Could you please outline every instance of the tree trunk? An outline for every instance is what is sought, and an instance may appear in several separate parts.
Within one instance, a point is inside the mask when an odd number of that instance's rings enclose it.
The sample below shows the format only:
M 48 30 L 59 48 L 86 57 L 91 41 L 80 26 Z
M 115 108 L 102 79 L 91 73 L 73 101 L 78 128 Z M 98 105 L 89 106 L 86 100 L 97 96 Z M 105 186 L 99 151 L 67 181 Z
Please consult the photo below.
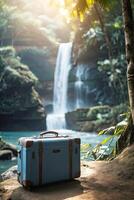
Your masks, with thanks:
M 126 56 L 128 64 L 127 73 L 128 88 L 129 98 L 131 110 L 133 122 L 134 125 L 134 36 L 133 19 L 133 15 L 132 11 L 131 4 L 130 0 L 122 0 L 122 9 L 124 22 L 125 28 L 125 36 L 126 52 Z
M 125 131 L 121 136 L 117 142 L 116 147 L 116 152 L 117 154 L 121 153 L 124 148 L 125 150 L 125 148 L 133 143 L 134 143 L 134 133 L 133 135 L 134 131 L 134 128 L 133 123 L 132 116 L 131 114 L 128 121 L 128 125 Z
M 126 55 L 127 60 L 128 64 L 127 71 L 127 75 L 128 89 L 130 106 L 131 110 L 131 114 L 126 131 L 121 136 L 118 142 L 117 147 L 117 152 L 119 153 L 127 146 L 133 143 L 134 143 L 134 36 L 133 19 L 133 15 L 132 11 L 131 2 L 130 0 L 122 0 L 122 9 L 124 24 L 125 39 Z

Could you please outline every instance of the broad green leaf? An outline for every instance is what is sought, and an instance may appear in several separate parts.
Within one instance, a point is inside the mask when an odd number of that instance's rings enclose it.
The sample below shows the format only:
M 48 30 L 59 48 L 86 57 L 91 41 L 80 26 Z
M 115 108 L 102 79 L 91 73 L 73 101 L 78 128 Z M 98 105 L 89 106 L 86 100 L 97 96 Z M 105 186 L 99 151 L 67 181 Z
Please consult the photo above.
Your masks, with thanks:
M 106 138 L 100 143 L 103 145 L 107 143 L 107 142 L 113 138 L 113 136 L 110 136 Z
M 100 135 L 106 134 L 104 133 L 108 130 L 106 129 L 102 130 L 97 134 Z

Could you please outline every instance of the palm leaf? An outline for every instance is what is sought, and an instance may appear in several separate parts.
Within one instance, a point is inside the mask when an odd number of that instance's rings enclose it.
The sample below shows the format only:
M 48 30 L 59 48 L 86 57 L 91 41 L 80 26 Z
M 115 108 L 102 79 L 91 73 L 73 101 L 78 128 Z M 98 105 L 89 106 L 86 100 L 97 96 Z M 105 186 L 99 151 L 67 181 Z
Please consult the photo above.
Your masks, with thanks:
M 107 143 L 107 142 L 113 138 L 113 136 L 110 136 L 106 138 L 100 143 L 103 145 Z
M 101 130 L 98 134 L 98 135 L 109 134 L 114 134 L 115 128 L 113 125 L 112 127 L 106 128 L 108 129 Z

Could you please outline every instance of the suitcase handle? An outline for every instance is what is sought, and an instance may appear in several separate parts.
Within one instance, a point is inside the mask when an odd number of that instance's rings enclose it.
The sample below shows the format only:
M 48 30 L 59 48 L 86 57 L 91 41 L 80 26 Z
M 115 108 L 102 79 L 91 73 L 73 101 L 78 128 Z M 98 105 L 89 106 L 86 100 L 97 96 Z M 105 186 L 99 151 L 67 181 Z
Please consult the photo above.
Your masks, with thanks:
M 49 134 L 54 134 L 56 138 L 57 136 L 58 138 L 58 132 L 54 131 L 44 131 L 46 132 L 42 132 L 41 131 L 40 136 L 44 137 L 42 136 Z

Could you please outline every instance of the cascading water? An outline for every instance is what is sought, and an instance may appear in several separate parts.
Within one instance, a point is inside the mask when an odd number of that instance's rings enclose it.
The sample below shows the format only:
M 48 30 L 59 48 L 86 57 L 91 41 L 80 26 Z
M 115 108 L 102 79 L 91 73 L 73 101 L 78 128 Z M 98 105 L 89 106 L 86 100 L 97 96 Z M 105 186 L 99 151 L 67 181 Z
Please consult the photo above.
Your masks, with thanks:
M 66 112 L 67 110 L 67 94 L 68 82 L 68 78 L 69 72 L 71 68 L 71 57 L 72 43 L 64 43 L 60 45 L 58 54 L 57 58 L 56 67 L 54 83 L 54 113 L 62 113 L 62 114 Z
M 76 107 L 75 105 L 76 109 L 77 109 L 82 107 L 83 105 L 83 101 L 82 88 L 84 84 L 82 80 L 83 70 L 82 65 L 78 65 L 77 68 L 76 75 L 77 81 L 75 83 L 76 99 Z
M 88 65 L 84 64 L 78 64 L 76 71 L 76 79 L 77 79 L 75 83 L 75 88 L 76 98 L 75 105 L 75 109 L 86 107 L 87 101 L 87 97 L 88 89 L 89 89 L 84 82 L 87 78 L 86 75 L 87 77 L 87 73 Z
M 71 68 L 71 59 L 72 43 L 62 43 L 59 48 L 58 53 L 56 64 L 55 74 L 54 81 L 54 87 L 53 106 L 53 113 L 48 115 L 47 118 L 47 128 L 48 130 L 53 129 L 64 129 L 66 125 L 65 122 L 65 112 L 67 112 L 67 94 L 68 82 L 68 78 L 69 72 Z

